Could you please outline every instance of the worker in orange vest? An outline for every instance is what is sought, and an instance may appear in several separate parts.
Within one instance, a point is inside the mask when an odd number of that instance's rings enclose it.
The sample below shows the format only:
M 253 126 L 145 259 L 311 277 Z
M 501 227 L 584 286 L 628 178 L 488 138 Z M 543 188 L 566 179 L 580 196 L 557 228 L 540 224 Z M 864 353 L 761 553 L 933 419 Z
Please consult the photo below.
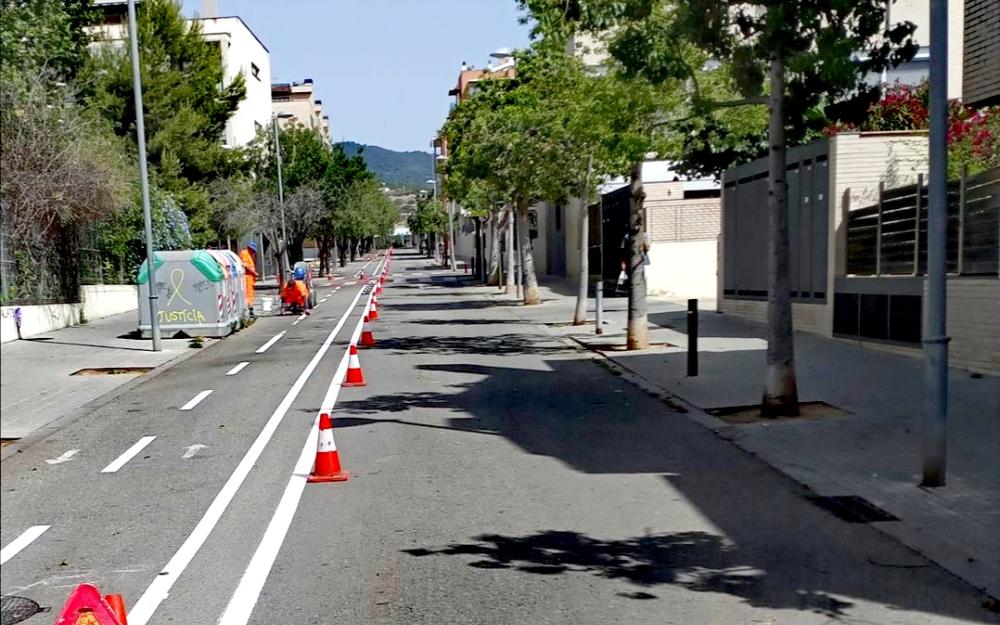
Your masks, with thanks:
M 251 317 L 255 316 L 254 308 L 255 296 L 255 282 L 258 276 L 255 265 L 255 260 L 258 249 L 255 242 L 251 241 L 247 244 L 245 249 L 240 252 L 240 258 L 244 266 L 245 276 L 245 281 L 246 303 Z
M 309 302 L 309 290 L 305 282 L 306 275 L 304 268 L 296 268 L 292 277 L 283 288 L 281 292 L 282 306 L 294 314 L 306 313 L 306 315 L 310 314 L 308 302 Z

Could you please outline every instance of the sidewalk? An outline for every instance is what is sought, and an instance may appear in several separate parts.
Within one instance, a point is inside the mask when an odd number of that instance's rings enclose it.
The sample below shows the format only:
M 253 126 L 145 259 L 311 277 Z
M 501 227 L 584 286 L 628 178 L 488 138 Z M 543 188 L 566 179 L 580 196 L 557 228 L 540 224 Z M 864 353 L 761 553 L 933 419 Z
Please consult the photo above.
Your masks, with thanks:
M 819 406 L 814 416 L 788 420 L 744 419 L 751 422 L 731 423 L 708 413 L 727 414 L 726 408 L 753 406 L 759 403 L 766 351 L 765 326 L 714 312 L 699 314 L 699 377 L 686 378 L 685 306 L 654 298 L 649 299 L 650 338 L 654 347 L 640 352 L 625 352 L 625 299 L 606 300 L 604 336 L 595 336 L 593 323 L 580 327 L 568 325 L 576 301 L 565 281 L 543 283 L 543 305 L 513 309 L 522 318 L 544 324 L 549 332 L 569 338 L 610 360 L 640 382 L 685 400 L 692 418 L 823 496 L 859 496 L 899 519 L 871 524 L 994 597 L 1000 596 L 1000 440 L 1000 378 L 971 376 L 966 371 L 952 370 L 950 380 L 948 486 L 936 489 L 921 489 L 922 360 L 796 332 L 796 360 L 801 402 L 824 402 L 834 409 Z M 490 288 L 496 299 L 509 299 Z
M 105 394 L 141 376 L 141 372 L 106 375 L 71 375 L 78 370 L 106 368 L 125 369 L 135 367 L 154 368 L 179 357 L 197 353 L 186 339 L 164 339 L 162 352 L 151 352 L 151 341 L 126 338 L 136 327 L 136 310 L 126 313 L 55 331 L 29 339 L 4 343 L 0 349 L 0 433 L 3 439 L 20 439 L 72 413 Z

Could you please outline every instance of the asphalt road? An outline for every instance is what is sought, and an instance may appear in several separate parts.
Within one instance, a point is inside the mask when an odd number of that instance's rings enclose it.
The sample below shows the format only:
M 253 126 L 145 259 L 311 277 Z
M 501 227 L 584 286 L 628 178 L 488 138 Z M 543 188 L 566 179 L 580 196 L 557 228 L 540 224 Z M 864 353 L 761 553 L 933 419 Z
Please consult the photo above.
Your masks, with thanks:
M 52 526 L 3 564 L 1 591 L 58 607 L 71 586 L 86 580 L 125 597 L 135 623 L 313 624 L 394 623 L 675 623 L 680 624 L 997 623 L 975 590 L 867 525 L 846 522 L 808 500 L 801 487 L 531 324 L 498 299 L 427 268 L 425 260 L 399 254 L 382 297 L 375 346 L 360 353 L 368 386 L 342 389 L 331 384 L 343 367 L 347 339 L 357 326 L 359 286 L 344 286 L 297 326 L 290 317 L 266 319 L 138 387 L 2 464 L 2 541 L 5 548 L 31 526 Z M 312 461 L 317 411 L 333 403 L 336 444 L 351 481 L 335 484 L 304 484 Z M 346 311 L 346 321 L 293 398 L 289 394 Z M 113 474 L 101 471 L 144 436 L 157 437 Z M 179 409 L 209 388 L 213 392 L 188 411 Z M 280 331 L 286 332 L 265 353 L 255 352 Z M 48 464 L 74 448 L 81 450 L 62 463 Z M 251 363 L 233 376 L 225 373 L 243 361 Z M 52 620 L 43 614 L 25 623 Z

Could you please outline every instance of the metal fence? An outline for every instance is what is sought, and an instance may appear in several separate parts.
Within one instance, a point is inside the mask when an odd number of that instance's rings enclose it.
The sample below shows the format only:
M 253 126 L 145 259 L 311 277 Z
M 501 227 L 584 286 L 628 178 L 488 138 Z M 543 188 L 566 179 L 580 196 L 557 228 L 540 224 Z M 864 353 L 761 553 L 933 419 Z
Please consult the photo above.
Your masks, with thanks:
M 94 247 L 94 242 L 85 236 L 82 240 L 78 237 L 42 246 L 26 247 L 23 243 L 12 240 L 11 236 L 0 230 L 0 302 L 4 305 L 35 305 L 80 302 L 79 286 L 83 285 L 102 284 L 125 284 L 133 280 L 133 271 L 124 260 L 111 257 Z
M 847 232 L 847 274 L 862 276 L 922 275 L 926 272 L 927 254 L 927 187 L 921 174 L 916 184 L 887 190 L 880 184 L 878 203 L 852 211 L 848 215 Z M 961 275 L 997 275 L 1000 270 L 1000 167 L 971 176 L 965 176 L 948 184 L 947 269 L 949 273 Z

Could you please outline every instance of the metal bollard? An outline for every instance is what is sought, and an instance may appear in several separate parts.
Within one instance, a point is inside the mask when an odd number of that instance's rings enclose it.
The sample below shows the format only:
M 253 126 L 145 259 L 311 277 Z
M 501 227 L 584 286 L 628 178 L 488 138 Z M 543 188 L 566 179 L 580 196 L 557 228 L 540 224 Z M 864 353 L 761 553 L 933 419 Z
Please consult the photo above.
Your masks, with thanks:
M 603 334 L 603 280 L 599 279 L 595 284 L 595 305 L 596 309 L 595 320 L 595 334 L 599 335 Z
M 698 299 L 688 299 L 687 318 L 688 352 L 687 350 L 687 377 L 698 377 Z

